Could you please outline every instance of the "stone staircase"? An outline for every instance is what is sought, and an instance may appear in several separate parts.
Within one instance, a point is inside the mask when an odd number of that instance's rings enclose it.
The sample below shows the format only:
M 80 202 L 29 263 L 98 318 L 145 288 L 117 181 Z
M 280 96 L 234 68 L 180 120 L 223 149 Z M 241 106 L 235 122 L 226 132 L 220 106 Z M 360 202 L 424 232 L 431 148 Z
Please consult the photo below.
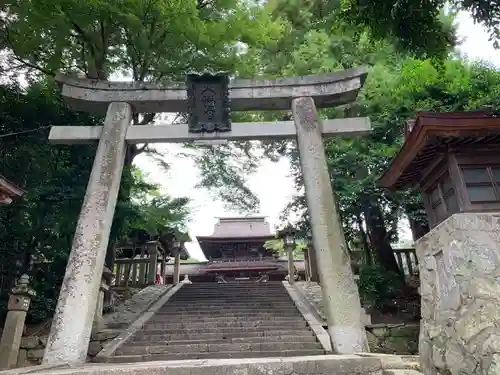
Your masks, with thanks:
M 230 283 L 226 284 L 204 283 L 183 285 L 164 306 L 133 335 L 116 349 L 112 356 L 106 358 L 106 362 L 121 363 L 142 361 L 227 358 L 277 357 L 318 355 L 326 353 L 293 303 L 282 283 L 276 281 L 268 283 Z

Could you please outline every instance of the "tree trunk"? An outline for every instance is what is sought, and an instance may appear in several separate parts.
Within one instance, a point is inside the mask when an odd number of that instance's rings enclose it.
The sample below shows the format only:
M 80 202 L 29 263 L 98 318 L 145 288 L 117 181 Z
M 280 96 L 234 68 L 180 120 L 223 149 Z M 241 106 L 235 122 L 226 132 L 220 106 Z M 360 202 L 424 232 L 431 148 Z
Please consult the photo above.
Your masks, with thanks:
M 366 264 L 371 265 L 373 264 L 373 260 L 372 253 L 370 245 L 368 241 L 367 235 L 364 229 L 362 223 L 363 225 L 362 219 L 360 215 L 358 215 L 357 218 L 357 223 L 365 255 L 365 260 Z
M 383 214 L 378 204 L 372 200 L 369 200 L 364 206 L 364 211 L 367 228 L 372 247 L 375 251 L 376 257 L 379 264 L 388 271 L 394 272 L 398 274 L 402 273 L 395 258 L 392 247 L 389 241 L 389 237 L 385 225 Z
M 422 222 L 421 220 L 417 220 L 408 216 L 410 227 L 412 233 L 412 237 L 415 242 L 417 240 L 429 232 L 430 228 L 427 222 Z

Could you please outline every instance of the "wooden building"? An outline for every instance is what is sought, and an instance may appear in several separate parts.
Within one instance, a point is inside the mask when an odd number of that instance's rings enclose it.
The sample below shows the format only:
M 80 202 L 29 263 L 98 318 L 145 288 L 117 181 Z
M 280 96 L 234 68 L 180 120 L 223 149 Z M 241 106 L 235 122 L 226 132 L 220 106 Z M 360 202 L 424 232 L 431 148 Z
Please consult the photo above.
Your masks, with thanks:
M 13 200 L 22 196 L 25 192 L 20 188 L 8 180 L 4 177 L 0 175 L 0 205 L 4 205 L 12 203 Z
M 431 229 L 454 213 L 496 211 L 500 211 L 500 117 L 487 112 L 474 111 L 445 113 L 425 112 L 418 113 L 415 120 L 408 122 L 405 131 L 405 141 L 403 146 L 379 181 L 379 186 L 394 190 L 412 187 L 421 190 Z
M 264 217 L 239 217 L 219 218 L 219 222 L 215 225 L 213 234 L 209 236 L 198 236 L 197 240 L 207 260 L 206 262 L 186 263 L 180 262 L 180 276 L 188 275 L 193 282 L 242 281 L 256 281 L 265 275 L 271 280 L 283 280 L 288 273 L 286 260 L 280 259 L 271 251 L 264 248 L 265 242 L 275 238 L 275 234 L 271 232 L 269 224 Z M 166 271 L 166 281 L 171 284 L 174 271 L 174 265 L 168 264 Z M 304 275 L 304 261 L 296 260 L 295 266 L 299 275 Z

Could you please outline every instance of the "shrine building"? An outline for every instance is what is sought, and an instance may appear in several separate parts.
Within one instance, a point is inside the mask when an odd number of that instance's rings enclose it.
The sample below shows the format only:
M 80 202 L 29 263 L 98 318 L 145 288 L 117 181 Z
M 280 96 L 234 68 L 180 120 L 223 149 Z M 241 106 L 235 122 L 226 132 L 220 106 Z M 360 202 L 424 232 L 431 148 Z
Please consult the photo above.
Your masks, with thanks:
M 255 216 L 251 217 L 235 217 L 219 218 L 214 227 L 213 235 L 196 237 L 202 251 L 207 261 L 201 262 L 180 262 L 180 273 L 181 279 L 186 275 L 194 282 L 232 282 L 259 281 L 263 276 L 270 281 L 283 281 L 288 273 L 286 259 L 280 259 L 278 255 L 263 247 L 266 241 L 276 239 L 276 235 L 271 230 L 269 224 L 264 216 Z M 303 260 L 295 260 L 294 264 L 299 277 L 304 277 L 305 267 Z M 174 268 L 174 264 L 168 264 L 166 270 L 166 283 L 172 283 Z
M 422 112 L 417 114 L 416 119 L 407 123 L 405 131 L 405 141 L 403 146 L 379 181 L 379 186 L 393 190 L 398 190 L 410 187 L 418 189 L 422 193 L 430 227 L 433 228 L 455 213 L 500 211 L 500 117 L 487 112 L 471 111 L 446 113 Z
M 0 175 L 0 205 L 6 205 L 12 203 L 13 199 L 21 197 L 25 192 L 20 188 L 8 180 L 4 177 Z

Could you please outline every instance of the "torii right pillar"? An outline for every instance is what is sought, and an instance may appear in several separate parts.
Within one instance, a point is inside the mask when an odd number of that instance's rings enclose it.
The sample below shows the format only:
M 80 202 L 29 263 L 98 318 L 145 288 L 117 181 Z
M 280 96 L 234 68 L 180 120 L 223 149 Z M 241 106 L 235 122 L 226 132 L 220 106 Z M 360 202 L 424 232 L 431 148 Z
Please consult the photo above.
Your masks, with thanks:
M 292 100 L 292 108 L 297 134 L 297 138 L 306 196 L 310 218 L 314 249 L 317 261 L 324 302 L 326 310 L 328 329 L 334 351 L 340 354 L 349 354 L 369 351 L 365 328 L 362 322 L 362 309 L 359 295 L 352 270 L 343 232 L 336 206 L 327 166 L 322 134 L 322 126 L 318 116 L 313 97 L 303 97 Z

